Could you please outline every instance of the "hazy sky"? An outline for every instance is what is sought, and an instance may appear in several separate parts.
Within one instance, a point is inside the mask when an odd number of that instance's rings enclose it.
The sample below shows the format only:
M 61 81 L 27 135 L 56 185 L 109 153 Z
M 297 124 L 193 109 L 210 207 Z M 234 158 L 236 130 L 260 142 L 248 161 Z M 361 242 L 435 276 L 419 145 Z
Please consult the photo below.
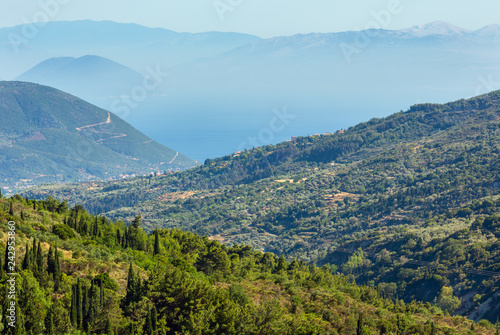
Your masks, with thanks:
M 78 20 L 82 19 L 105 20 L 136 23 L 151 27 L 161 27 L 178 31 L 196 32 L 207 31 L 232 31 L 250 33 L 265 37 L 314 32 L 332 32 L 362 29 L 368 25 L 378 21 L 381 28 L 388 29 L 398 29 L 439 20 L 449 22 L 473 30 L 480 28 L 488 24 L 500 23 L 500 1 L 496 0 L 369 0 L 191 0 L 25 0 L 0 0 L 0 26 L 4 27 L 48 19 L 53 20 Z

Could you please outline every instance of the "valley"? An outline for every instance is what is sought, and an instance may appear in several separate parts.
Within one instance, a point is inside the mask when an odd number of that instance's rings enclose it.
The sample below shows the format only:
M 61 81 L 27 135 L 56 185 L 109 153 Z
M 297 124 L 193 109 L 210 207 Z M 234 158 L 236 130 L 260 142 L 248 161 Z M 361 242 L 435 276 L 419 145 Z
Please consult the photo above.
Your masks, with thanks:
M 206 161 L 203 165 L 187 171 L 108 183 L 80 184 L 42 187 L 25 195 L 44 198 L 48 195 L 82 205 L 92 213 L 105 215 L 116 220 L 130 220 L 138 213 L 143 213 L 145 229 L 163 228 L 179 228 L 205 235 L 231 245 L 248 244 L 258 249 L 318 264 L 332 264 L 336 270 L 370 286 L 377 287 L 393 298 L 399 297 L 409 302 L 416 298 L 431 302 L 438 298 L 443 287 L 450 286 L 463 303 L 457 312 L 494 321 L 498 312 L 495 307 L 485 308 L 498 298 L 496 294 L 500 269 L 497 222 L 500 212 L 498 156 L 500 142 L 499 91 L 485 95 L 442 105 L 426 104 L 412 106 L 409 110 L 381 119 L 373 119 L 336 134 L 300 137 L 293 141 L 246 150 L 239 154 Z

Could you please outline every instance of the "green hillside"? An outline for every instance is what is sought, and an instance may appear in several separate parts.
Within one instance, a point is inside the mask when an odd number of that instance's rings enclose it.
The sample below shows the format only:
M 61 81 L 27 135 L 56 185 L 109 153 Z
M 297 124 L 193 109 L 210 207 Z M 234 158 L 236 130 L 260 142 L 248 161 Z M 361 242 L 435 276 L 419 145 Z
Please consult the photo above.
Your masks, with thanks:
M 158 230 L 148 235 L 141 229 L 141 219 L 138 215 L 128 227 L 121 221 L 114 222 L 104 217 L 87 214 L 79 204 L 69 209 L 67 203 L 50 198 L 42 202 L 16 197 L 0 199 L 0 251 L 7 256 L 0 258 L 0 289 L 5 292 L 10 286 L 12 261 L 16 264 L 16 331 L 6 323 L 10 301 L 6 294 L 0 295 L 3 334 L 278 334 L 495 334 L 496 328 L 486 321 L 475 323 L 462 317 L 452 317 L 440 307 L 446 307 L 448 296 L 442 295 L 437 305 L 418 302 L 406 303 L 386 296 L 384 292 L 364 285 L 358 286 L 345 276 L 334 274 L 334 269 L 328 266 L 318 267 L 296 260 L 289 261 L 270 253 L 262 253 L 242 244 L 228 247 L 208 238 L 178 230 Z M 15 247 L 6 248 L 7 239 L 15 230 Z M 6 255 L 12 249 L 16 256 Z
M 94 213 L 103 213 L 115 219 L 131 220 L 137 211 L 144 215 L 144 226 L 150 230 L 155 227 L 180 228 L 207 235 L 229 244 L 244 243 L 259 249 L 323 265 L 328 264 L 366 284 L 384 291 L 387 295 L 410 302 L 414 299 L 434 302 L 447 292 L 458 298 L 448 308 L 449 313 L 458 313 L 478 320 L 484 317 L 494 323 L 500 315 L 498 288 L 500 267 L 498 233 L 495 216 L 500 214 L 498 200 L 500 192 L 500 90 L 486 95 L 441 105 L 431 104 L 418 105 L 383 119 L 374 119 L 337 134 L 299 138 L 294 141 L 253 149 L 240 154 L 206 161 L 204 165 L 181 173 L 109 183 L 81 184 L 59 187 L 44 187 L 31 192 L 29 196 L 44 197 L 48 194 L 77 203 Z
M 195 165 L 194 161 L 178 153 L 155 142 L 135 129 L 117 116 L 70 95 L 52 88 L 24 82 L 0 82 L 0 163 L 2 167 L 0 174 L 3 186 L 17 189 L 42 183 L 77 181 L 93 179 L 109 179 L 120 175 L 145 174 L 154 171 L 176 170 L 188 168 Z

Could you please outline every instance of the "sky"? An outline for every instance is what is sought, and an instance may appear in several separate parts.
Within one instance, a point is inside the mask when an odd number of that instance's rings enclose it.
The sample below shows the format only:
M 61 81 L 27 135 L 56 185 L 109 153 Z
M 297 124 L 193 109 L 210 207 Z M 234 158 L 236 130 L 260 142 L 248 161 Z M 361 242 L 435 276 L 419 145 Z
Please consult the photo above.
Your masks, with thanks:
M 225 31 L 246 33 L 267 37 L 316 32 L 333 32 L 364 29 L 373 26 L 385 29 L 400 29 L 436 21 L 445 21 L 470 30 L 476 30 L 488 24 L 500 24 L 500 1 L 495 0 L 401 0 L 283 0 L 89 0 L 0 0 L 0 27 L 8 27 L 30 22 L 91 19 L 92 20 L 109 20 L 125 23 L 135 23 L 150 27 L 160 27 L 182 32 Z

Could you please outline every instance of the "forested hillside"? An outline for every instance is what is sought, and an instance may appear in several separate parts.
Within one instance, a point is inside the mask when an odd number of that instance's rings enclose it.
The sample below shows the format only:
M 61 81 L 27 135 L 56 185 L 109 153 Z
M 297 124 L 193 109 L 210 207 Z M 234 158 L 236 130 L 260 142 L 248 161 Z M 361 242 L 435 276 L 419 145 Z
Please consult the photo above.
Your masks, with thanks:
M 92 213 L 104 213 L 114 219 L 131 220 L 140 211 L 144 218 L 144 227 L 150 231 L 157 227 L 180 228 L 210 236 L 230 245 L 244 243 L 265 251 L 313 262 L 321 266 L 326 263 L 368 285 L 382 290 L 389 296 L 411 302 L 414 298 L 434 303 L 444 294 L 451 294 L 455 300 L 447 309 L 451 313 L 459 313 L 478 320 L 483 317 L 495 323 L 500 314 L 497 278 L 500 267 L 497 221 L 499 213 L 500 175 L 500 91 L 443 105 L 427 104 L 414 106 L 408 110 L 383 119 L 374 119 L 333 135 L 300 137 L 293 141 L 246 151 L 240 154 L 206 161 L 204 165 L 181 173 L 131 179 L 112 183 L 87 183 L 58 187 L 50 186 L 33 190 L 28 196 L 43 198 L 49 195 L 81 204 Z
M 0 165 L 0 178 L 4 187 L 9 187 L 12 191 L 43 183 L 72 182 L 91 180 L 108 180 L 125 175 L 143 175 L 155 171 L 176 170 L 189 168 L 198 165 L 195 161 L 154 141 L 111 112 L 106 111 L 69 94 L 50 87 L 30 83 L 0 81 Z
M 0 199 L 0 250 L 6 254 L 0 265 L 0 289 L 6 292 L 15 261 L 17 306 L 15 330 L 6 324 L 8 300 L 6 294 L 0 295 L 2 306 L 2 334 L 371 334 L 493 334 L 497 331 L 487 320 L 475 323 L 462 317 L 450 317 L 446 309 L 450 297 L 443 293 L 436 305 L 418 302 L 407 303 L 388 297 L 384 292 L 364 285 L 358 286 L 345 276 L 335 274 L 331 266 L 316 267 L 299 260 L 288 261 L 271 253 L 264 253 L 243 245 L 226 246 L 208 238 L 178 230 L 156 230 L 148 236 L 141 227 L 141 217 L 137 215 L 128 227 L 123 221 L 113 222 L 105 217 L 88 214 L 79 204 L 69 209 L 67 203 L 50 198 L 42 202 L 16 197 Z M 15 225 L 15 247 L 6 247 L 7 236 L 11 236 Z M 7 255 L 9 250 L 16 256 Z

